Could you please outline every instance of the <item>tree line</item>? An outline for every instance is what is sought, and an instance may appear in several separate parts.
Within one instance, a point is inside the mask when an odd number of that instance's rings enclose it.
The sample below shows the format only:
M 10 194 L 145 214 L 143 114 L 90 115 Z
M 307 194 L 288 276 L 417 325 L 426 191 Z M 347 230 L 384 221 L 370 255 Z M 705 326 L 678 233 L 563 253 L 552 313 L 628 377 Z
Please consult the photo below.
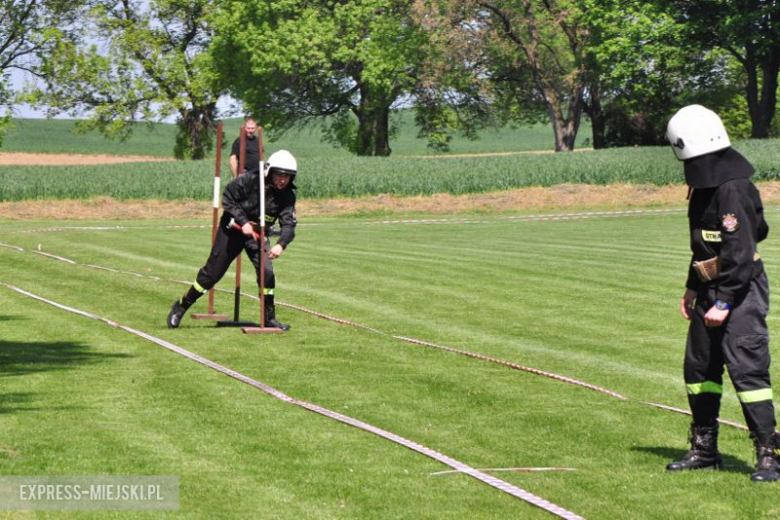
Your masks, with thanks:
M 202 160 L 213 146 L 219 99 L 238 99 L 242 113 L 253 116 L 276 135 L 301 125 L 318 124 L 324 139 L 361 156 L 390 156 L 397 108 L 413 109 L 420 136 L 434 150 L 447 150 L 453 135 L 477 136 L 480 129 L 509 124 L 551 123 L 555 151 L 571 151 L 584 116 L 591 122 L 594 148 L 662 144 L 667 119 L 681 106 L 700 102 L 719 112 L 734 138 L 766 138 L 780 133 L 775 117 L 780 63 L 780 2 L 765 0 L 73 0 L 0 0 L 0 103 L 8 109 L 0 127 L 8 124 L 14 103 L 26 102 L 46 109 L 48 113 L 78 116 L 81 131 L 96 129 L 110 137 L 126 138 L 138 124 L 176 116 L 175 157 Z M 9 72 L 16 68 L 34 74 L 38 84 L 16 92 L 9 88 Z

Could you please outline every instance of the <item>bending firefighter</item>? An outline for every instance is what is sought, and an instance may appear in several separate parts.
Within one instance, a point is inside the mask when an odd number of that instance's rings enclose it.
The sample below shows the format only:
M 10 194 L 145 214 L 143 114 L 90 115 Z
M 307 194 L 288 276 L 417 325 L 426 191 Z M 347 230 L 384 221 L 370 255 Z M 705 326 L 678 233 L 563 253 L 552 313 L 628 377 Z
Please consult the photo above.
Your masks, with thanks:
M 757 243 L 765 239 L 768 233 L 759 191 L 750 180 L 754 170 L 748 161 L 732 148 L 724 126 L 717 114 L 699 105 L 692 105 L 679 110 L 668 124 L 667 137 L 677 158 L 684 162 L 684 175 L 691 192 L 688 211 L 692 257 L 681 307 L 682 316 L 690 321 L 684 364 L 684 377 L 693 419 L 691 427 L 691 448 L 681 460 L 669 463 L 667 471 L 722 468 L 722 459 L 718 449 L 718 419 L 723 386 L 724 363 L 734 385 L 756 449 L 757 465 L 751 479 L 757 483 L 780 480 L 775 452 L 775 417 L 769 370 L 770 360 L 766 319 L 769 305 L 769 287 L 763 264 L 757 250 Z
M 265 170 L 265 224 L 267 229 L 278 220 L 280 227 L 280 237 L 272 248 L 267 238 L 263 247 L 267 257 L 264 263 L 265 273 L 260 272 L 260 248 L 253 231 L 259 218 L 259 172 L 249 171 L 235 178 L 225 189 L 222 201 L 223 211 L 213 247 L 205 265 L 200 269 L 193 284 L 180 300 L 175 301 L 167 319 L 168 328 L 178 327 L 184 314 L 198 299 L 221 279 L 234 259 L 245 250 L 255 268 L 259 286 L 261 274 L 265 276 L 265 322 L 263 326 L 288 330 L 289 326 L 276 321 L 274 298 L 275 280 L 272 259 L 278 258 L 294 239 L 296 223 L 295 206 L 296 198 L 293 181 L 297 172 L 297 161 L 288 151 L 280 150 L 269 157 Z

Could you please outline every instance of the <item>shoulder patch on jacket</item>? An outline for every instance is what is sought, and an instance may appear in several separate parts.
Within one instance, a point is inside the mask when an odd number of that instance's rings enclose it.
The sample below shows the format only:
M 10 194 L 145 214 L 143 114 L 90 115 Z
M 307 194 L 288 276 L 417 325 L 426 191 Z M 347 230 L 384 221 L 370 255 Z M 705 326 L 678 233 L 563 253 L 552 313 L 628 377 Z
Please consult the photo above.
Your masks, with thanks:
M 732 232 L 736 231 L 739 227 L 739 223 L 737 218 L 734 214 L 730 213 L 722 216 L 722 223 L 723 229 L 727 232 Z

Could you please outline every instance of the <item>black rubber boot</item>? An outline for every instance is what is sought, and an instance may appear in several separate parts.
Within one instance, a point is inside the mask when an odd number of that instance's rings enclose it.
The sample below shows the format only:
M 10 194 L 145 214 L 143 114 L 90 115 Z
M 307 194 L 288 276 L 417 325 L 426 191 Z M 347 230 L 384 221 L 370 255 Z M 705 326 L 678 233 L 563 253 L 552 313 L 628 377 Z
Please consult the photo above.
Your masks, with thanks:
M 752 482 L 774 482 L 780 480 L 780 466 L 778 466 L 777 455 L 775 449 L 776 438 L 774 434 L 769 434 L 751 433 L 751 437 L 754 441 L 757 461 L 756 466 L 756 471 L 751 476 Z
M 175 301 L 167 317 L 167 324 L 168 328 L 178 328 L 181 322 L 181 320 L 186 311 L 204 294 L 191 286 L 180 300 Z
M 772 442 L 772 447 L 774 448 L 775 456 L 775 461 L 780 469 L 780 432 L 774 431 L 771 436 Z
M 712 426 L 698 426 L 692 425 L 690 436 L 691 449 L 685 454 L 681 460 L 669 463 L 665 468 L 669 471 L 693 470 L 710 469 L 722 469 L 722 459 L 717 447 L 718 429 L 718 424 L 716 423 Z
M 290 329 L 289 325 L 284 324 L 276 320 L 275 311 L 275 304 L 273 295 L 265 295 L 265 302 L 264 312 L 265 322 L 264 327 L 280 328 L 284 331 L 288 331 Z
M 167 317 L 167 324 L 168 328 L 178 328 L 180 324 L 182 318 L 186 311 L 186 309 L 178 299 L 173 304 L 172 308 Z

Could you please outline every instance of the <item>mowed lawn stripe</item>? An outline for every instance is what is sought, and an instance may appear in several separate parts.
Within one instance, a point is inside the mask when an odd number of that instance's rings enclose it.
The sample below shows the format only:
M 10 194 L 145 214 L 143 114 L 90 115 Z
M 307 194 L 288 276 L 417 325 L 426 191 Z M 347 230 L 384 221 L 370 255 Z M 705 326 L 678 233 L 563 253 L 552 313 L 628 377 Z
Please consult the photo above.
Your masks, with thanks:
M 473 299 L 463 295 L 457 279 L 446 276 L 444 283 L 431 272 L 424 272 L 412 263 L 389 262 L 379 271 L 366 272 L 362 263 L 345 265 L 340 257 L 336 262 L 311 262 L 312 266 L 330 265 L 333 269 L 347 269 L 358 275 L 336 278 L 348 283 L 337 290 L 322 291 L 308 286 L 309 278 L 280 287 L 282 296 L 286 287 L 292 293 L 299 285 L 302 291 L 322 296 L 321 301 L 329 306 L 335 301 L 363 308 L 369 307 L 380 318 L 391 323 L 388 330 L 409 335 L 411 328 L 425 328 L 416 335 L 422 339 L 436 341 L 439 334 L 448 334 L 456 338 L 443 343 L 483 349 L 486 343 L 501 346 L 500 357 L 524 363 L 541 363 L 542 368 L 561 371 L 571 376 L 588 379 L 594 369 L 615 373 L 615 354 L 620 354 L 626 343 L 631 344 L 633 339 L 616 340 L 610 334 L 611 322 L 597 319 L 600 306 L 586 306 L 592 292 L 593 278 L 553 276 L 535 283 L 527 281 L 527 270 L 515 274 L 516 282 L 509 276 L 502 280 L 487 273 L 488 277 L 495 281 L 490 284 L 474 284 Z M 538 276 L 556 274 L 559 270 L 550 270 L 538 261 L 523 259 L 519 265 L 535 268 Z M 572 293 L 571 297 L 539 300 L 535 288 L 540 286 L 562 295 Z M 567 362 L 562 365 L 551 365 L 528 352 L 548 353 Z M 578 335 L 571 337 L 568 312 L 576 311 L 583 316 L 577 324 Z M 519 306 L 531 319 L 508 321 Z M 511 254 L 504 253 L 505 276 L 512 275 Z M 475 258 L 468 266 L 476 276 L 481 270 L 481 260 Z M 448 262 L 443 270 L 457 271 L 462 262 Z M 431 297 L 432 285 L 425 280 L 437 281 L 435 297 Z M 439 315 L 447 315 L 454 319 L 442 321 L 430 318 Z M 409 312 L 424 305 L 425 312 Z M 377 324 L 372 315 L 367 322 L 371 325 Z M 580 360 L 573 368 L 571 362 L 575 357 Z M 473 325 L 474 316 L 478 317 L 480 325 Z M 324 277 L 319 277 L 315 271 L 312 277 L 322 281 Z M 609 294 L 604 298 L 614 302 L 614 296 Z M 471 300 L 485 302 L 475 306 Z M 371 289 L 388 288 L 381 292 Z M 457 258 L 456 253 L 451 253 L 450 258 Z M 540 243 L 535 251 L 543 250 Z M 595 381 L 606 386 L 609 382 Z M 640 351 L 646 356 L 648 348 Z M 410 240 L 417 239 L 414 232 Z M 418 279 L 410 280 L 410 274 Z
M 531 344 L 525 342 L 520 346 L 524 349 L 528 348 L 546 351 L 552 351 L 549 348 L 539 344 Z M 497 309 L 485 308 L 485 313 L 489 315 L 500 315 L 503 313 L 503 309 Z M 584 333 L 588 333 L 588 327 L 592 328 L 595 327 L 604 327 L 597 324 L 593 320 L 586 322 L 586 326 L 583 331 Z M 468 335 L 470 331 L 468 331 L 456 326 L 454 330 L 459 334 Z M 569 357 L 569 355 L 564 352 L 558 352 L 554 349 L 551 353 Z M 491 337 L 485 337 L 483 334 L 480 339 L 490 341 Z M 455 290 L 452 288 L 450 296 L 456 297 Z M 617 364 L 612 362 L 608 362 L 609 367 Z M 406 316 L 401 316 L 399 317 L 409 319 L 408 312 Z M 498 301 L 498 299 L 494 299 L 490 301 L 494 303 Z M 407 292 L 403 289 L 400 291 L 405 294 Z M 120 255 L 120 257 L 128 257 L 128 255 Z M 577 357 L 581 358 L 584 356 L 580 355 Z M 479 331 L 476 336 L 480 336 Z M 556 325 L 553 321 L 552 326 Z M 516 345 L 518 343 L 512 342 Z M 427 319 L 424 316 L 423 319 Z
M 132 326 L 158 335 L 297 396 L 348 413 L 447 452 L 477 467 L 542 466 L 576 467 L 577 472 L 532 475 L 509 474 L 505 479 L 588 517 L 673 516 L 694 500 L 702 514 L 760 517 L 776 510 L 771 491 L 750 485 L 751 448 L 742 432 L 722 431 L 722 446 L 730 470 L 719 474 L 672 477 L 663 473 L 664 462 L 683 453 L 688 418 L 642 405 L 640 398 L 686 407 L 680 372 L 685 324 L 676 314 L 683 273 L 665 282 L 656 275 L 648 283 L 618 256 L 601 268 L 563 277 L 557 268 L 587 251 L 580 243 L 669 250 L 670 259 L 682 251 L 681 265 L 687 263 L 684 239 L 672 238 L 685 223 L 684 215 L 654 220 L 651 227 L 627 225 L 638 220 L 602 220 L 597 227 L 566 221 L 520 232 L 500 226 L 465 235 L 469 248 L 453 247 L 464 238 L 463 230 L 445 226 L 420 234 L 419 228 L 392 232 L 349 234 L 330 228 L 304 231 L 278 264 L 280 298 L 392 332 L 402 331 L 428 341 L 468 348 L 508 360 L 574 375 L 633 397 L 627 404 L 594 392 L 471 359 L 412 345 L 284 309 L 284 317 L 294 325 L 291 333 L 275 339 L 249 339 L 236 331 L 214 329 L 212 324 L 188 320 L 185 327 L 169 332 L 162 322 L 171 302 L 184 288 L 175 284 L 89 269 L 11 250 L 0 250 L 3 275 L 46 290 L 76 306 L 113 315 Z M 379 491 L 368 477 L 358 485 L 340 472 L 328 485 L 319 479 L 332 459 L 302 456 L 298 464 L 313 463 L 312 487 L 291 486 L 293 495 L 304 489 L 325 503 L 335 495 L 334 486 L 352 493 L 341 515 L 364 518 L 378 502 L 386 503 L 383 516 L 441 516 L 442 509 L 434 494 L 440 491 L 453 515 L 495 517 L 518 513 L 488 493 L 461 493 L 470 488 L 462 476 L 440 489 L 425 488 L 406 496 L 410 486 L 397 485 L 392 449 L 386 459 L 365 448 L 355 455 L 371 468 L 360 475 L 375 474 L 377 467 L 387 467 L 391 482 Z M 414 258 L 349 262 L 349 246 L 388 251 L 410 248 L 442 259 L 439 271 L 452 272 L 469 263 L 469 284 L 440 275 L 434 264 L 414 269 Z M 165 234 L 182 230 L 160 230 L 154 241 L 142 233 L 125 235 L 122 252 L 166 258 Z M 448 294 L 462 285 L 468 307 L 438 301 L 439 286 Z M 162 266 L 153 274 L 168 279 L 189 278 L 190 269 Z M 137 260 L 106 254 L 111 267 L 138 272 Z M 59 254 L 68 257 L 81 246 L 67 233 L 61 235 Z M 724 400 L 724 417 L 739 418 L 738 403 L 729 389 Z M 201 235 L 193 234 L 191 254 L 197 267 L 209 247 L 194 243 Z M 484 273 L 477 266 L 494 249 L 502 260 Z M 330 251 L 317 255 L 317 245 L 345 244 L 341 258 Z M 658 293 L 662 299 L 647 313 L 642 293 Z M 549 276 L 531 284 L 522 284 L 525 271 L 541 274 L 548 270 Z M 294 481 L 301 476 L 299 465 L 287 461 L 293 469 L 279 469 Z M 374 280 L 370 290 L 387 296 L 380 302 L 366 296 L 366 280 Z M 239 430 L 236 440 L 266 450 L 264 439 L 252 445 Z M 354 308 L 346 308 L 329 294 L 355 300 Z M 389 317 L 373 311 L 377 303 L 393 312 Z M 297 511 L 285 506 L 279 516 L 289 517 Z M 502 264 L 507 265 L 507 278 L 498 278 Z M 23 246 L 35 245 L 40 237 L 32 236 Z M 510 270 L 515 257 L 524 269 Z M 86 239 L 100 244 L 100 235 L 89 235 Z M 404 272 L 412 272 L 413 293 Z M 771 242 L 762 251 L 771 256 Z M 352 284 L 354 275 L 365 283 Z
M 512 496 L 550 513 L 563 518 L 580 519 L 580 516 L 529 492 L 491 475 L 482 472 L 448 456 L 375 426 L 315 404 L 293 398 L 276 389 L 248 377 L 242 374 L 159 338 L 90 313 L 69 307 L 33 294 L 11 285 L 0 284 L 9 289 L 60 309 L 83 317 L 97 320 L 147 340 L 185 357 L 190 360 L 213 369 L 222 374 L 247 384 L 287 403 L 296 405 L 329 418 L 349 425 L 391 441 L 443 463 Z
M 578 341 L 565 345 L 561 349 L 559 333 L 549 331 L 565 330 L 567 323 L 558 324 L 565 312 L 550 312 L 550 308 L 544 308 L 550 314 L 544 319 L 541 339 L 506 340 L 505 335 L 497 338 L 493 333 L 483 332 L 486 328 L 480 327 L 469 330 L 456 324 L 447 326 L 448 331 L 460 337 L 467 337 L 473 341 L 465 346 L 483 351 L 485 343 L 501 345 L 503 358 L 526 364 L 535 364 L 544 369 L 557 371 L 570 376 L 592 381 L 594 370 L 620 374 L 621 380 L 628 374 L 646 373 L 658 379 L 651 370 L 636 369 L 614 360 L 615 349 L 619 346 L 613 341 L 597 344 L 585 356 L 582 341 Z M 390 309 L 396 312 L 387 312 L 382 306 L 372 305 L 410 325 L 417 323 L 430 321 L 428 313 L 418 319 L 410 318 L 408 311 L 399 314 L 396 307 Z M 580 326 L 581 331 L 579 338 L 591 338 L 594 328 L 604 329 L 609 328 L 592 319 L 583 320 L 584 326 Z M 486 322 L 492 317 L 503 317 L 511 309 L 500 309 L 495 312 L 490 307 L 483 309 Z M 558 359 L 558 364 L 551 365 L 549 360 L 538 360 L 533 353 L 540 353 Z M 377 301 L 398 301 L 392 295 L 388 298 L 373 298 Z M 596 383 L 615 388 L 615 383 L 596 381 Z M 666 380 L 676 380 L 675 376 L 666 376 Z M 506 329 L 505 323 L 498 323 L 498 327 Z M 491 303 L 502 300 L 493 297 Z M 438 296 L 434 301 L 443 301 Z M 399 294 L 407 294 L 402 289 Z M 585 347 L 592 346 L 587 341 Z M 443 312 L 451 312 L 449 308 Z
M 221 517 L 250 514 L 254 506 L 266 511 L 282 512 L 284 516 L 329 516 L 348 506 L 353 509 L 357 506 L 346 497 L 358 492 L 358 507 L 386 509 L 377 496 L 373 505 L 360 506 L 374 492 L 383 491 L 390 479 L 396 492 L 400 491 L 396 478 L 409 482 L 408 496 L 431 501 L 432 496 L 454 495 L 446 501 L 450 502 L 470 488 L 457 480 L 428 481 L 427 474 L 442 466 L 418 461 L 413 453 L 384 446 L 383 441 L 362 433 L 348 433 L 350 428 L 323 425 L 329 421 L 264 398 L 251 389 L 162 351 L 143 341 L 110 337 L 122 332 L 88 325 L 79 318 L 61 320 L 82 339 L 85 350 L 101 352 L 122 344 L 121 355 L 97 353 L 91 355 L 122 358 L 111 367 L 100 365 L 101 371 L 76 370 L 71 378 L 28 380 L 35 388 L 54 383 L 60 402 L 72 402 L 58 417 L 69 425 L 65 428 L 55 420 L 39 433 L 52 435 L 57 441 L 28 445 L 24 436 L 7 438 L 12 463 L 38 465 L 43 472 L 77 474 L 178 474 L 182 480 L 182 509 L 208 511 L 208 504 L 201 502 L 203 492 L 216 498 L 214 513 Z M 39 313 L 40 309 L 11 297 L 15 308 L 27 315 Z M 328 504 L 316 496 L 318 485 L 337 493 Z M 482 498 L 472 496 L 459 507 L 496 500 L 493 492 Z M 43 399 L 56 409 L 49 392 L 27 401 L 26 411 Z M 30 345 L 13 343 L 14 348 L 4 345 L 3 352 L 11 355 Z M 353 491 L 338 482 L 354 473 Z M 432 489 L 420 493 L 415 489 L 420 478 Z M 28 430 L 33 426 L 17 421 L 14 431 Z M 68 337 L 61 327 L 57 327 L 57 338 Z M 4 467 L 6 474 L 14 473 L 14 464 Z M 56 311 L 47 321 L 59 321 Z M 221 504 L 222 500 L 239 500 L 234 504 Z M 81 464 L 73 464 L 72 457 L 77 456 Z M 507 503 L 505 515 L 513 510 Z M 410 506 L 408 498 L 401 510 Z

